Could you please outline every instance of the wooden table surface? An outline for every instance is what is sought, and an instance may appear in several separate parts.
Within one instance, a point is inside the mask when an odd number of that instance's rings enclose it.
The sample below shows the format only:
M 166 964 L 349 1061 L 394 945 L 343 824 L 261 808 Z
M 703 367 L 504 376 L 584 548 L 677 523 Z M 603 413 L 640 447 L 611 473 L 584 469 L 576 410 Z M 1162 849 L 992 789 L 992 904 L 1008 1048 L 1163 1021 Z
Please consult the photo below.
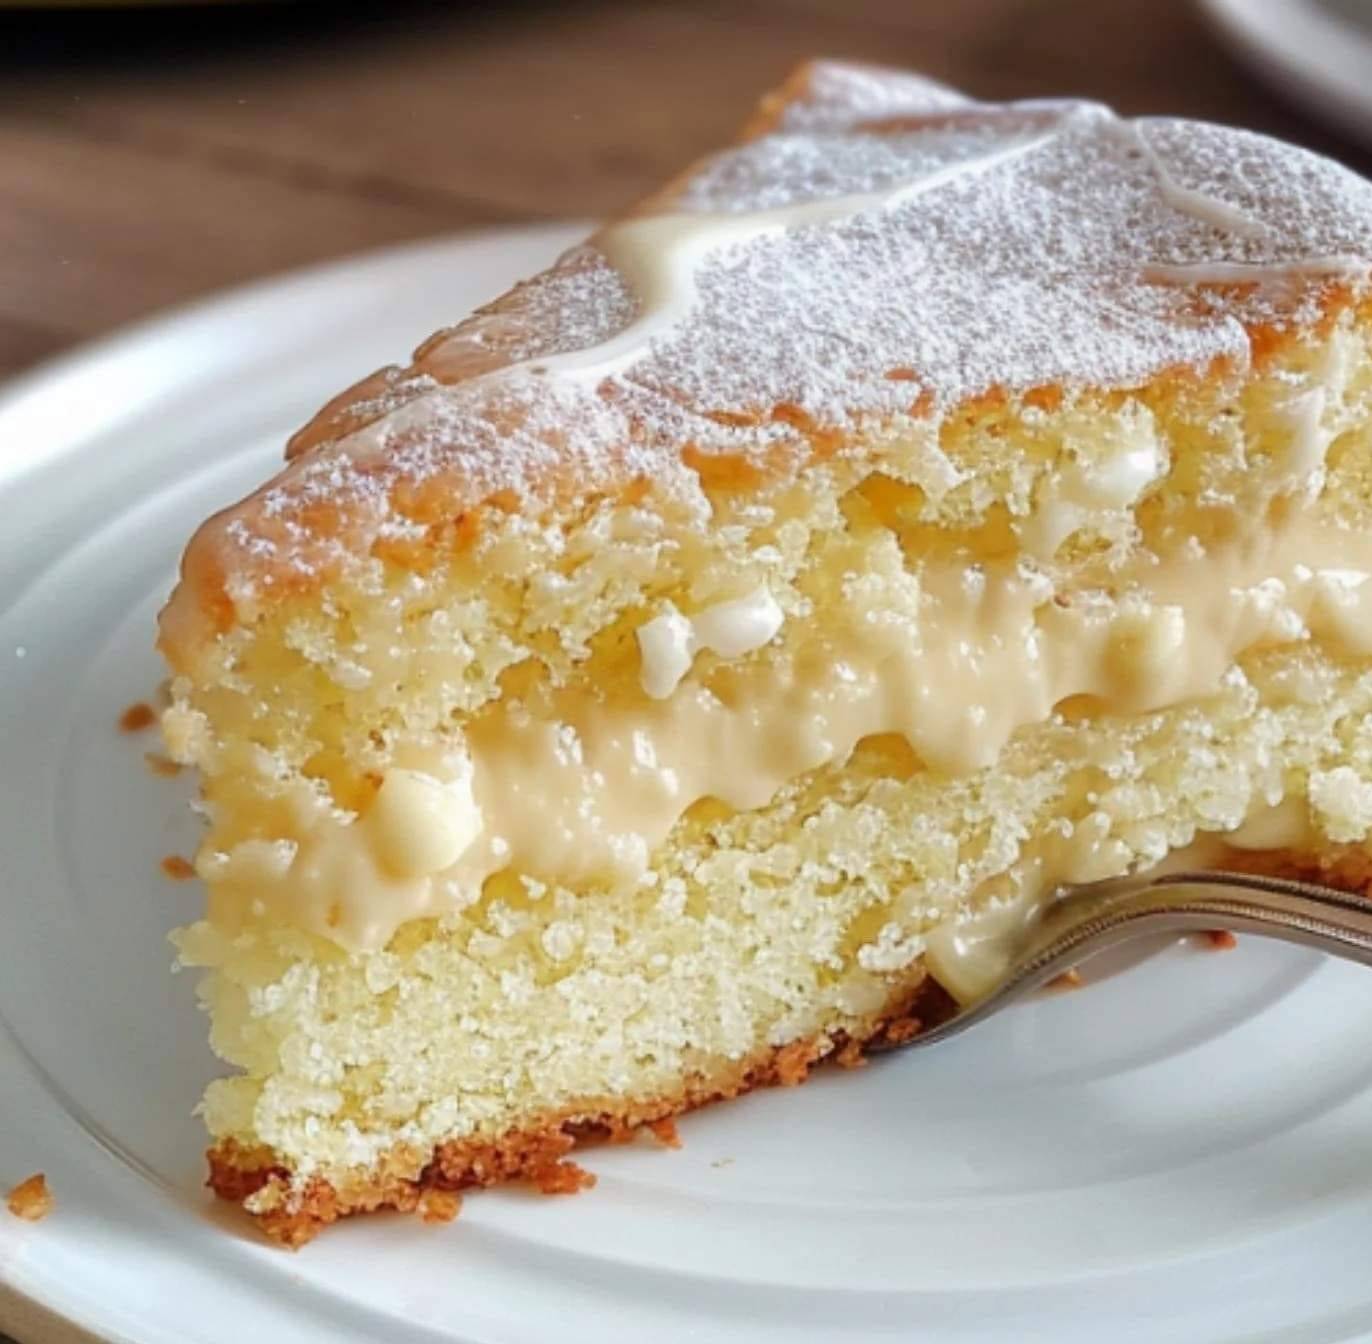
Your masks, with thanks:
M 822 53 L 912 66 L 989 98 L 1074 92 L 1111 101 L 1124 111 L 1181 113 L 1247 125 L 1303 141 L 1369 170 L 1372 162 L 1286 107 L 1233 63 L 1186 0 L 727 0 L 721 3 L 609 0 L 486 3 L 334 2 L 111 12 L 8 12 L 0 17 L 0 378 L 131 319 L 235 282 L 394 241 L 538 218 L 587 217 L 611 210 L 730 133 L 758 94 L 806 56 Z

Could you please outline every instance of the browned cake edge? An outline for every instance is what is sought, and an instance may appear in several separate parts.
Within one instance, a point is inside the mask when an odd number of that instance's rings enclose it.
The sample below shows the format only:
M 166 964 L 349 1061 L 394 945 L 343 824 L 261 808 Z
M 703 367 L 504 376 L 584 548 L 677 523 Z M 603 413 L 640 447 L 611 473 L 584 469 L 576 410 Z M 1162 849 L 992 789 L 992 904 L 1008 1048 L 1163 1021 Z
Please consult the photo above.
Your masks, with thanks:
M 530 1181 L 546 1194 L 573 1193 L 594 1184 L 594 1177 L 567 1159 L 574 1147 L 596 1141 L 625 1142 L 645 1129 L 671 1144 L 674 1134 L 664 1122 L 688 1111 L 762 1087 L 799 1085 L 822 1060 L 854 1068 L 862 1063 L 864 1051 L 882 1041 L 900 1041 L 949 1016 L 953 1003 L 941 987 L 917 968 L 914 983 L 905 982 L 859 1031 L 818 1035 L 761 1051 L 702 1076 L 685 1077 L 676 1091 L 647 1099 L 595 1098 L 548 1113 L 496 1139 L 472 1138 L 442 1142 L 426 1158 L 412 1149 L 394 1149 L 375 1168 L 340 1186 L 318 1175 L 295 1188 L 289 1171 L 268 1148 L 248 1148 L 229 1138 L 208 1149 L 209 1187 L 222 1198 L 245 1206 L 266 1236 L 283 1245 L 297 1249 L 339 1218 L 386 1209 L 423 1212 L 426 1192 L 459 1190 L 518 1180 Z
M 707 1075 L 684 1078 L 678 1090 L 649 1099 L 592 1099 L 548 1113 L 496 1139 L 457 1139 L 440 1144 L 427 1156 L 405 1147 L 391 1151 L 376 1167 L 339 1186 L 317 1175 L 296 1189 L 289 1169 L 267 1148 L 248 1148 L 229 1138 L 208 1149 L 209 1186 L 221 1198 L 244 1205 L 266 1236 L 282 1245 L 297 1249 L 339 1218 L 387 1209 L 425 1214 L 427 1195 L 520 1180 L 531 1182 L 546 1194 L 573 1193 L 593 1185 L 596 1178 L 567 1159 L 572 1149 L 595 1141 L 624 1142 L 646 1129 L 670 1144 L 675 1138 L 668 1122 L 676 1115 L 762 1087 L 799 1085 L 823 1061 L 858 1067 L 868 1048 L 905 1039 L 949 1017 L 954 1001 L 918 964 L 913 976 L 895 990 L 885 1006 L 856 1031 L 820 1034 L 759 1052 Z M 1279 876 L 1310 877 L 1355 893 L 1372 893 L 1372 855 L 1352 848 L 1334 860 L 1292 851 L 1234 853 L 1234 867 Z

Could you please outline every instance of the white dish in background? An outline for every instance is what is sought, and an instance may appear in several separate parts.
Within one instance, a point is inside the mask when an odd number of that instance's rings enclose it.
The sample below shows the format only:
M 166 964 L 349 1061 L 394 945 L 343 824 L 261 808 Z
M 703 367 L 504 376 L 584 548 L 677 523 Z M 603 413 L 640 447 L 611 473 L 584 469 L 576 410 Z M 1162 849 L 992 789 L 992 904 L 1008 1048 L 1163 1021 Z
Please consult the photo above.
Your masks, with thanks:
M 945 1047 L 877 1063 L 859 1074 L 825 1072 L 801 1091 L 764 1093 L 685 1119 L 681 1152 L 641 1144 L 589 1152 L 599 1187 L 571 1201 L 506 1190 L 472 1195 L 451 1227 L 386 1216 L 337 1227 L 296 1256 L 269 1247 L 203 1191 L 202 1132 L 190 1109 L 214 1070 L 190 976 L 170 976 L 166 931 L 198 914 L 199 889 L 159 877 L 162 855 L 191 852 L 190 780 L 156 778 L 140 759 L 156 742 L 115 731 L 121 708 L 150 694 L 163 673 L 152 649 L 153 622 L 189 528 L 271 471 L 286 433 L 332 392 L 552 257 L 574 231 L 546 227 L 409 248 L 261 285 L 137 329 L 31 376 L 0 398 L 0 1186 L 40 1169 L 48 1173 L 57 1208 L 38 1225 L 0 1215 L 0 1326 L 30 1331 L 38 1309 L 129 1344 L 362 1344 L 525 1344 L 699 1340 L 753 1344 L 879 1339 L 1217 1344 L 1358 1339 L 1372 1329 L 1372 974 L 1257 938 L 1222 956 L 1183 946 L 1079 994 L 1042 998 Z
M 1372 147 L 1372 0 L 1202 0 L 1203 7 L 1236 52 L 1265 79 L 1338 129 Z

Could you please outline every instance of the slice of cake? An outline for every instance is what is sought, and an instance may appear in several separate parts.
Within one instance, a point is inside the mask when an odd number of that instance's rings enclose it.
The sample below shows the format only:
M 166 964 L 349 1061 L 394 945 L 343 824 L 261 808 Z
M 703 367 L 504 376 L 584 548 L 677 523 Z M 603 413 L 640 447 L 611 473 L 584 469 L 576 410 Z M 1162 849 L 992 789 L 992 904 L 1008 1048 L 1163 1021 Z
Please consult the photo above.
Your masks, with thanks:
M 1221 837 L 1231 861 L 1367 881 L 1372 799 L 1372 187 L 1331 162 L 1248 133 L 1174 120 L 1123 121 L 1099 104 L 1049 101 L 987 106 L 909 75 L 825 63 L 805 68 L 765 102 L 740 144 L 704 161 L 526 284 L 335 400 L 293 440 L 284 472 L 198 531 L 161 624 L 175 692 L 163 726 L 174 757 L 199 767 L 208 827 L 196 864 L 210 894 L 207 918 L 177 935 L 182 960 L 202 968 L 214 1047 L 236 1070 L 206 1095 L 213 1186 L 293 1245 L 339 1216 L 520 1176 L 557 1190 L 583 1183 L 565 1154 L 588 1131 L 624 1132 L 763 1083 L 800 1081 L 812 1065 L 973 998 L 996 972 L 1005 939 L 1063 885 L 1125 872 Z

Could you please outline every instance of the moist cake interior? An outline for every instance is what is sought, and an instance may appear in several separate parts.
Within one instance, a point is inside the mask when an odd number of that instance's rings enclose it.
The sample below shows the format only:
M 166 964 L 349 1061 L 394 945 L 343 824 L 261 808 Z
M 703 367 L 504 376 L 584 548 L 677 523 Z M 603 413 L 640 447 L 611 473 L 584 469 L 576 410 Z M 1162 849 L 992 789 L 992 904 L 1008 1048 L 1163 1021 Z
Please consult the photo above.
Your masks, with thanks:
M 749 140 L 708 161 L 536 280 L 331 405 L 296 439 L 288 471 L 196 536 L 162 628 L 175 679 L 163 727 L 174 758 L 199 767 L 208 826 L 196 865 L 210 892 L 207 917 L 176 936 L 181 959 L 202 968 L 214 1047 L 235 1069 L 205 1097 L 215 1185 L 292 1245 L 343 1213 L 416 1203 L 422 1191 L 529 1175 L 553 1190 L 580 1184 L 564 1154 L 589 1127 L 623 1130 L 765 1081 L 798 1082 L 811 1064 L 985 989 L 1015 935 L 1058 887 L 1146 867 L 1195 845 L 1199 861 L 1312 872 L 1362 887 L 1372 818 L 1372 189 L 1333 165 L 1252 135 L 1177 122 L 1128 123 L 1088 104 L 980 105 L 908 75 L 810 66 L 765 104 Z

